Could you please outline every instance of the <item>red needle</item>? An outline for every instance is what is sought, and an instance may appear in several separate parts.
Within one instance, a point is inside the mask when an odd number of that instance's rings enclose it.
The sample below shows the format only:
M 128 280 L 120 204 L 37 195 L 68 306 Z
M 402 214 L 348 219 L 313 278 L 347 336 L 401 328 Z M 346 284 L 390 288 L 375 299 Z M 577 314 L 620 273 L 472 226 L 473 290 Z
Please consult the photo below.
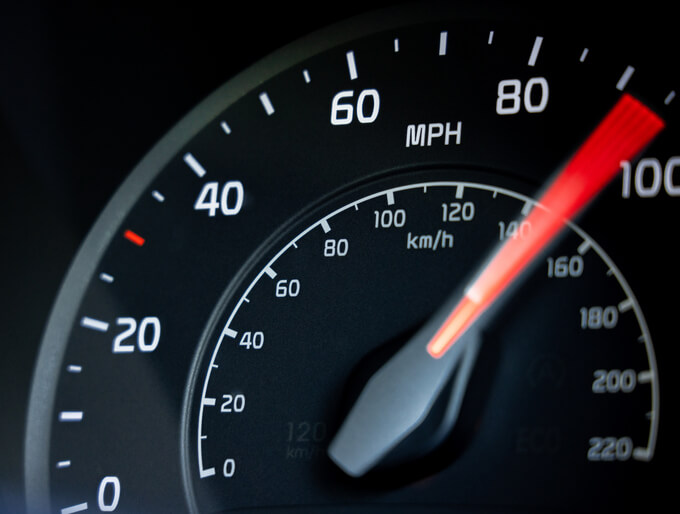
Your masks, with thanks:
M 514 237 L 506 241 L 470 286 L 461 300 L 427 345 L 427 351 L 435 359 L 444 355 L 472 323 L 479 317 L 554 238 L 563 227 L 565 221 L 574 217 L 601 191 L 618 172 L 622 160 L 631 160 L 664 128 L 664 122 L 646 106 L 628 94 L 624 94 L 577 151 L 539 200 L 540 207 L 534 207 L 525 220 L 532 228 L 524 237 Z

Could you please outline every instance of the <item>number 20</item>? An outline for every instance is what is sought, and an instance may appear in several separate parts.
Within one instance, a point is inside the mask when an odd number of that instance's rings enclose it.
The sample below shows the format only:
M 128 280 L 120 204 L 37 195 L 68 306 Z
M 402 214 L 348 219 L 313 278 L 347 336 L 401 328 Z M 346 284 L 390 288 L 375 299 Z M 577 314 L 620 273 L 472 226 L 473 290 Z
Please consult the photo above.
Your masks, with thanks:
M 135 345 L 123 342 L 137 333 L 137 347 L 139 351 L 147 353 L 152 352 L 157 348 L 160 340 L 161 330 L 160 320 L 156 317 L 144 317 L 139 324 L 134 318 L 128 317 L 123 317 L 116 320 L 117 325 L 128 325 L 125 330 L 115 337 L 113 345 L 113 353 L 131 353 L 135 351 Z

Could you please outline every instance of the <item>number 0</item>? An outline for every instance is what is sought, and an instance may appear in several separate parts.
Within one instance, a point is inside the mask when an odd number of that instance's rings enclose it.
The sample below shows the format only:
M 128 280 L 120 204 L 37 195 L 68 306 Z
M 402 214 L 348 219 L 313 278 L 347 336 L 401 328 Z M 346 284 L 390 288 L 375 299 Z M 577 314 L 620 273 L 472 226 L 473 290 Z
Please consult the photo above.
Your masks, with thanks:
M 98 490 L 97 501 L 99 510 L 103 512 L 112 512 L 116 510 L 120 499 L 121 487 L 118 477 L 114 476 L 105 476 L 99 484 Z

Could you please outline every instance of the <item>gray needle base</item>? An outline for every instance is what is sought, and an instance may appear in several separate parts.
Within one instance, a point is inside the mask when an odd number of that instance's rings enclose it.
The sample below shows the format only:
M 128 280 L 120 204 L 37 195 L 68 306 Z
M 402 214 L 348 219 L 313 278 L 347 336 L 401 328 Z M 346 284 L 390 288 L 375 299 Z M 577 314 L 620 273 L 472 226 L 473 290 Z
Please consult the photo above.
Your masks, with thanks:
M 328 452 L 330 458 L 347 474 L 354 477 L 362 476 L 376 466 L 401 442 L 424 422 L 440 394 L 449 383 L 453 372 L 458 368 L 458 374 L 454 380 L 447 410 L 442 428 L 448 433 L 455 423 L 478 350 L 480 338 L 476 330 L 470 329 L 441 359 L 434 359 L 425 351 L 429 336 L 427 329 L 412 340 L 371 377 L 329 447 Z

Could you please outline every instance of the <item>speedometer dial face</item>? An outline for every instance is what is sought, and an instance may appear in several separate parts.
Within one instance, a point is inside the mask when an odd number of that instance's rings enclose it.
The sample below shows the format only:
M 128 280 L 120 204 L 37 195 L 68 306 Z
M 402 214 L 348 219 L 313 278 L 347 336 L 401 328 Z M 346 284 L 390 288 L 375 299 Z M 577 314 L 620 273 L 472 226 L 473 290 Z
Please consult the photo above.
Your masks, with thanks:
M 377 14 L 319 33 L 262 62 L 219 89 L 167 135 L 130 175 L 92 230 L 64 283 L 46 332 L 33 390 L 26 447 L 27 495 L 31 512 L 204 512 L 310 508 L 341 512 L 401 506 L 405 511 L 442 510 L 610 511 L 660 504 L 666 492 L 660 479 L 664 458 L 660 355 L 668 359 L 674 300 L 658 295 L 658 284 L 678 286 L 666 267 L 676 253 L 664 229 L 674 221 L 680 189 L 675 79 L 668 63 L 657 55 L 645 59 L 585 30 L 516 16 L 477 16 L 416 8 Z M 462 327 L 439 354 L 432 345 L 457 323 Z M 482 293 L 475 279 L 490 275 L 497 295 Z M 559 216 L 550 232 L 542 212 Z M 611 122 L 621 105 L 634 106 Z M 561 184 L 556 202 L 550 184 Z

